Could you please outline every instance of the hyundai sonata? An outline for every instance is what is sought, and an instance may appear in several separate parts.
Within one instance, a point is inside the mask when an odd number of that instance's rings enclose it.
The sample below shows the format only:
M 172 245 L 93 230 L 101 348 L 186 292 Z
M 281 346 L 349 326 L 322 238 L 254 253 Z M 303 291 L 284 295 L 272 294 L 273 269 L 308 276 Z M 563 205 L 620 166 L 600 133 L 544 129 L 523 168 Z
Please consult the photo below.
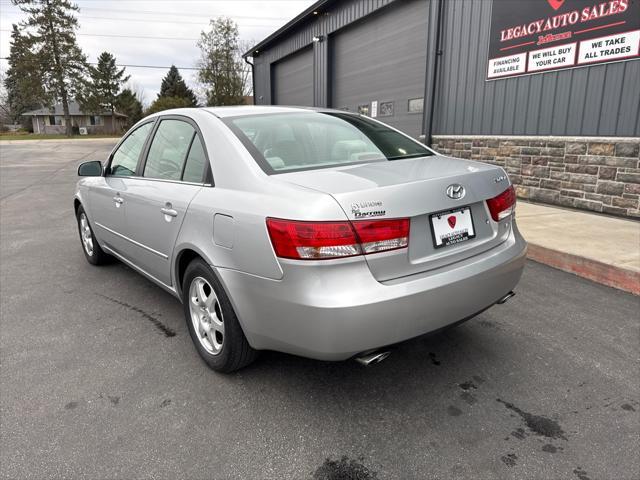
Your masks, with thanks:
M 384 358 L 390 345 L 457 323 L 511 297 L 524 267 L 526 245 L 514 221 L 515 193 L 505 172 L 497 166 L 442 156 L 412 138 L 376 120 L 348 112 L 323 109 L 248 106 L 170 110 L 140 120 L 116 145 L 106 162 L 87 162 L 80 165 L 74 205 L 85 258 L 96 266 L 116 257 L 181 300 L 189 332 L 199 354 L 212 369 L 229 373 L 250 363 L 259 350 L 270 349 L 322 360 L 358 359 L 364 364 Z

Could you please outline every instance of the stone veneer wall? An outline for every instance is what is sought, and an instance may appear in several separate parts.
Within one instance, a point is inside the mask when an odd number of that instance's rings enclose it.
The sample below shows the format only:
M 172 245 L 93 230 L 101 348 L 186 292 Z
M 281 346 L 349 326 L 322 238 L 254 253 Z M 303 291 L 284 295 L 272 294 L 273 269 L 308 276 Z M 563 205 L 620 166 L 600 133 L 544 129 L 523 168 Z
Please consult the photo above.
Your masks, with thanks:
M 516 188 L 518 197 L 536 202 L 601 212 L 619 216 L 640 218 L 639 202 L 640 194 L 640 138 L 598 137 L 485 136 L 433 136 L 432 148 L 445 155 L 496 164 L 505 169 Z

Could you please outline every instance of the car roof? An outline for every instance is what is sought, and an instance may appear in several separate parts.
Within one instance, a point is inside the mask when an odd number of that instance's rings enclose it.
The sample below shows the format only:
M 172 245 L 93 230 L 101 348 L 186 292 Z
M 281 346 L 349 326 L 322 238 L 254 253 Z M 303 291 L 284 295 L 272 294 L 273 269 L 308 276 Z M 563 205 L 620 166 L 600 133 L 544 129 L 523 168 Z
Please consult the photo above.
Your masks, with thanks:
M 280 106 L 258 105 L 243 105 L 239 106 L 205 107 L 201 109 L 207 111 L 220 118 L 260 114 L 283 113 L 292 113 L 304 111 L 332 111 L 332 109 L 300 106 Z

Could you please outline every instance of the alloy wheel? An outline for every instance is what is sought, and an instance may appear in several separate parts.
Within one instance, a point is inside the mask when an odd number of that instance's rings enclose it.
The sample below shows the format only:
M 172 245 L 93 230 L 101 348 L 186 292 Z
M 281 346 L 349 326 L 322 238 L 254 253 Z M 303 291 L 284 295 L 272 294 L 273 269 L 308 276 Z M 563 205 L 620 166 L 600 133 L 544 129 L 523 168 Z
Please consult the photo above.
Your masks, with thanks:
M 224 320 L 219 301 L 210 283 L 204 277 L 197 277 L 192 280 L 189 291 L 189 306 L 192 323 L 195 332 L 202 347 L 208 352 L 214 355 L 218 354 L 222 350 L 224 339 Z
M 80 216 L 80 231 L 82 243 L 85 250 L 88 256 L 93 256 L 94 249 L 93 242 L 93 238 L 91 230 L 85 213 L 83 212 Z

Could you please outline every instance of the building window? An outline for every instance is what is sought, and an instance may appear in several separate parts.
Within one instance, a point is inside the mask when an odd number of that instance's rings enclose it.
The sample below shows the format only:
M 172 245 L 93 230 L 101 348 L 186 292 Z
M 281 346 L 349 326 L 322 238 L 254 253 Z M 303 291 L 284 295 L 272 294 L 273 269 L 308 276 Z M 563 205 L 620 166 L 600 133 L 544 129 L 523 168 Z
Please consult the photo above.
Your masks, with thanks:
M 379 116 L 382 117 L 386 117 L 393 116 L 394 114 L 394 102 L 381 102 L 379 108 Z
M 95 115 L 89 117 L 89 124 L 92 126 L 99 126 L 103 124 L 102 117 L 103 116 Z
M 421 98 L 417 98 L 411 99 L 408 100 L 408 112 L 411 113 L 422 113 L 424 108 L 424 99 L 422 96 Z
M 64 117 L 62 117 L 58 115 L 48 115 L 44 123 L 46 125 L 64 125 Z
M 363 105 L 358 105 L 357 110 L 360 115 L 369 115 L 369 104 L 361 104 Z
M 56 126 L 60 126 L 64 125 L 64 118 L 61 116 L 52 115 L 48 115 L 45 119 L 45 125 Z

